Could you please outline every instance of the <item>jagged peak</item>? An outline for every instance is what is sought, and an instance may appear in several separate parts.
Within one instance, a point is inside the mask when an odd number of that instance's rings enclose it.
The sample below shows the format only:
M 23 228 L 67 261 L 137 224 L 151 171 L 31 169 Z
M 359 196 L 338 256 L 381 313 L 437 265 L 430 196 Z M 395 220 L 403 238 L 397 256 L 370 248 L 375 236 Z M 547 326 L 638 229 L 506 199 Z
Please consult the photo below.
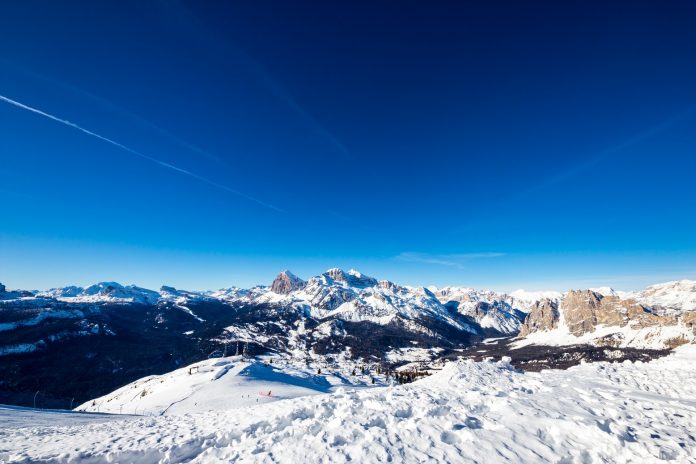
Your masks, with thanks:
M 376 286 L 379 282 L 374 278 L 366 275 L 354 269 L 351 269 L 347 272 L 339 268 L 331 268 L 321 275 L 327 277 L 337 282 L 341 282 L 353 287 L 367 287 Z
M 291 271 L 287 269 L 285 269 L 278 274 L 278 276 L 285 276 L 291 279 L 295 280 L 304 281 L 303 279 L 299 277 Z
M 293 291 L 301 289 L 305 287 L 306 283 L 305 281 L 286 269 L 279 273 L 274 280 L 271 286 L 271 291 L 280 294 L 287 294 Z
M 322 274 L 328 276 L 335 280 L 345 280 L 347 274 L 343 269 L 339 268 L 331 268 L 327 270 Z

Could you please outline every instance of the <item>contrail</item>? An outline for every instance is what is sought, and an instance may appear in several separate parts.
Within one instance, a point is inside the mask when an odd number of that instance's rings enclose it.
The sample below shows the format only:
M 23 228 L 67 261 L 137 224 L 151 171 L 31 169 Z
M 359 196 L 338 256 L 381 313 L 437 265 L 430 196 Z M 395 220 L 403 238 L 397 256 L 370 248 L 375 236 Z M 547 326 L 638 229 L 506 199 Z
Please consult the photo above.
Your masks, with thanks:
M 234 194 L 265 207 L 280 212 L 284 212 L 280 208 L 265 202 L 234 189 L 182 168 L 176 166 L 133 149 L 113 140 L 98 134 L 69 121 L 50 114 L 33 107 L 23 104 L 0 94 L 0 100 L 4 101 L 12 105 L 45 117 L 78 130 L 84 133 L 99 139 L 149 161 L 157 164 L 161 166 L 178 172 L 220 189 Z

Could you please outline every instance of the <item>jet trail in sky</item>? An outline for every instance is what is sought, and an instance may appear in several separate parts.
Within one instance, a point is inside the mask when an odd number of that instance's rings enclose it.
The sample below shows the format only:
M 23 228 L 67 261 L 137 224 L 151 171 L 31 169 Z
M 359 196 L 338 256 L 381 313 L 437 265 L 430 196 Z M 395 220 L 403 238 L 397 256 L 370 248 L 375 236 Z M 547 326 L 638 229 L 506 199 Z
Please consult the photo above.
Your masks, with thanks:
M 182 168 L 181 168 L 128 147 L 120 143 L 91 131 L 67 120 L 55 116 L 2 95 L 0 95 L 0 100 L 4 101 L 12 105 L 20 108 L 40 115 L 78 130 L 84 133 L 104 141 L 135 155 L 166 168 L 176 171 L 213 186 L 220 189 L 234 194 L 265 207 L 280 212 L 284 212 L 280 208 L 250 196 L 244 193 Z

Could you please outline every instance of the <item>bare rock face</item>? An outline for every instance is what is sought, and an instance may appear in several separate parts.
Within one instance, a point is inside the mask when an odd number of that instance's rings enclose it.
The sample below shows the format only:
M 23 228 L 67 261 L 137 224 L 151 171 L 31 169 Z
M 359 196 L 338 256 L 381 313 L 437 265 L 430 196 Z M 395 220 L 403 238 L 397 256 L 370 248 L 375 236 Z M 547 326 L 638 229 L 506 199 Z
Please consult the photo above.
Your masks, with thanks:
M 595 313 L 596 321 L 597 325 L 625 326 L 627 322 L 631 311 L 638 313 L 646 311 L 646 309 L 632 300 L 622 300 L 616 296 L 605 296 L 600 299 L 600 304 Z
M 644 312 L 630 318 L 629 324 L 632 328 L 637 329 L 660 326 L 661 327 L 677 325 L 678 321 L 677 317 L 672 315 L 659 315 L 648 312 Z
M 604 296 L 589 290 L 582 291 L 570 291 L 562 303 L 561 310 L 569 330 L 572 334 L 579 336 L 589 332 L 593 332 L 599 325 L 622 327 L 628 324 L 633 328 L 639 329 L 644 327 L 673 325 L 677 323 L 676 318 L 668 316 L 661 316 L 654 313 L 648 308 L 631 299 L 622 299 L 617 296 Z
M 654 310 L 639 303 L 632 299 L 622 299 L 617 296 L 605 296 L 590 290 L 568 291 L 558 308 L 548 300 L 538 302 L 532 307 L 525 320 L 520 332 L 520 336 L 525 336 L 533 332 L 551 330 L 558 327 L 561 316 L 570 333 L 576 336 L 580 336 L 595 331 L 598 326 L 605 326 L 622 327 L 627 325 L 634 329 L 640 329 L 650 327 L 661 327 L 677 325 L 680 321 L 693 329 L 696 335 L 696 311 L 684 313 L 681 317 L 659 314 Z M 612 336 L 600 342 L 609 346 L 621 342 Z
M 371 277 L 367 276 L 356 270 L 351 269 L 347 272 L 339 268 L 333 268 L 326 271 L 324 275 L 337 282 L 342 282 L 354 287 L 370 287 L 378 285 L 378 281 Z
M 551 330 L 557 328 L 559 319 L 559 313 L 557 304 L 549 299 L 543 299 L 545 300 L 538 301 L 532 306 L 523 323 L 520 330 L 520 336 L 526 336 L 533 332 Z
M 378 287 L 386 290 L 390 290 L 394 292 L 401 291 L 402 288 L 394 283 L 388 280 L 380 280 L 378 283 Z
M 468 302 L 472 301 L 471 295 L 465 292 L 463 293 L 454 293 L 449 287 L 444 289 L 440 289 L 435 292 L 435 296 L 442 302 L 455 301 L 460 303 L 463 302 Z
M 696 335 L 696 311 L 689 311 L 682 314 L 682 323 L 691 328 L 694 334 Z
M 589 290 L 581 290 L 577 291 L 569 291 L 561 303 L 560 310 L 570 333 L 577 336 L 593 331 L 597 324 L 597 312 L 601 305 L 602 295 Z
M 305 288 L 306 282 L 287 270 L 286 270 L 278 274 L 271 286 L 272 291 L 278 294 L 288 294 L 293 291 Z
M 576 290 L 567 292 L 560 301 L 557 310 L 546 302 L 538 302 L 531 307 L 518 335 L 524 337 L 536 332 L 551 331 L 558 328 L 557 336 L 564 337 L 568 334 L 585 339 L 580 342 L 572 337 L 565 338 L 567 343 L 588 343 L 598 347 L 650 347 L 671 348 L 688 343 L 696 343 L 696 312 L 695 281 L 678 281 L 649 287 L 645 292 L 629 294 L 602 289 L 592 290 Z

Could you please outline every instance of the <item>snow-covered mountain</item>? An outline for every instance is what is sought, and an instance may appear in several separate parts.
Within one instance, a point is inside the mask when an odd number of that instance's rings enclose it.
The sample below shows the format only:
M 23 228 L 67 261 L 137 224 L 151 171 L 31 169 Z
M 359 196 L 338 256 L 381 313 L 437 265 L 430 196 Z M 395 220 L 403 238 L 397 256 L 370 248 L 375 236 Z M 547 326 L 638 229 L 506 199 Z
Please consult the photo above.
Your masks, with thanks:
M 84 399 L 98 397 L 116 387 L 151 374 L 160 374 L 221 353 L 229 342 L 243 341 L 253 354 L 280 353 L 299 359 L 311 357 L 361 359 L 393 366 L 451 355 L 485 338 L 521 334 L 517 344 L 562 345 L 583 343 L 638 347 L 666 347 L 693 340 L 695 281 L 679 281 L 651 286 L 641 292 L 625 293 L 606 288 L 563 293 L 518 291 L 507 293 L 461 287 L 411 287 L 369 277 L 355 270 L 346 271 L 335 268 L 305 280 L 283 270 L 270 285 L 246 289 L 235 287 L 199 293 L 163 286 L 157 291 L 107 281 L 87 287 L 72 286 L 36 292 L 0 289 L 0 386 L 0 391 L 17 392 L 17 401 L 27 403 L 36 382 L 51 386 L 51 393 L 61 406 L 73 396 Z M 37 373 L 36 366 L 57 366 Z
M 451 313 L 430 291 L 424 288 L 414 288 L 401 286 L 385 280 L 379 281 L 352 269 L 346 272 L 340 269 L 334 268 L 306 282 L 295 280 L 295 290 L 280 292 L 272 291 L 276 284 L 286 278 L 286 274 L 282 273 L 276 278 L 270 292 L 260 292 L 249 295 L 253 301 L 271 303 L 297 307 L 316 319 L 336 319 L 352 322 L 368 321 L 382 325 L 402 322 L 417 330 L 419 322 L 426 319 L 433 319 L 451 326 L 456 329 L 474 334 L 479 333 L 475 326 Z M 423 331 L 427 331 L 427 327 L 419 327 Z
M 116 282 L 101 282 L 85 288 L 76 286 L 69 286 L 61 288 L 55 288 L 36 293 L 36 297 L 53 298 L 62 301 L 80 303 L 120 303 L 151 304 L 156 303 L 162 296 L 160 293 L 133 285 L 124 286 Z
M 560 300 L 542 300 L 531 308 L 520 331 L 521 340 L 514 344 L 519 347 L 531 344 L 552 345 L 590 344 L 604 346 L 665 349 L 696 341 L 696 311 L 693 311 L 696 298 L 696 281 L 684 280 L 651 286 L 638 293 L 619 292 L 606 287 L 596 289 L 568 291 Z
M 354 270 L 331 269 L 305 282 L 288 271 L 282 272 L 271 285 L 243 289 L 235 287 L 208 292 L 192 292 L 164 286 L 157 291 L 105 281 L 85 288 L 73 286 L 38 292 L 3 291 L 0 295 L 0 376 L 5 382 L 0 388 L 16 393 L 9 402 L 32 402 L 29 392 L 38 381 L 44 386 L 44 394 L 50 393 L 56 405 L 67 405 L 73 396 L 84 399 L 98 397 L 118 386 L 151 374 L 160 374 L 211 356 L 219 356 L 230 342 L 243 341 L 252 354 L 281 353 L 299 359 L 318 355 L 327 360 L 343 357 L 350 359 L 365 359 L 377 364 L 396 365 L 418 360 L 428 360 L 447 351 L 468 346 L 486 336 L 500 333 L 479 325 L 476 320 L 446 306 L 426 288 L 413 288 L 375 279 Z M 55 366 L 50 370 L 37 370 L 37 366 Z
M 101 282 L 86 288 L 74 286 L 52 289 L 36 293 L 36 298 L 51 299 L 66 303 L 127 304 L 153 304 L 175 302 L 184 305 L 193 301 L 198 302 L 210 299 L 226 303 L 261 304 L 290 307 L 303 312 L 314 319 L 337 319 L 352 322 L 367 321 L 383 325 L 399 321 L 417 327 L 416 320 L 426 318 L 437 320 L 458 330 L 476 334 L 483 328 L 502 334 L 512 334 L 518 331 L 524 316 L 523 312 L 530 305 L 529 301 L 493 291 L 479 291 L 462 287 L 449 287 L 433 292 L 429 288 L 402 286 L 386 280 L 378 280 L 352 269 L 348 271 L 334 268 L 305 281 L 286 270 L 280 273 L 270 286 L 259 286 L 248 289 L 234 287 L 208 292 L 190 292 L 163 285 L 158 292 L 133 285 L 124 286 L 115 282 Z
M 651 306 L 658 306 L 669 311 L 678 311 L 683 312 L 696 310 L 696 280 L 679 280 L 650 286 L 635 296 L 636 300 L 644 304 Z
M 527 311 L 528 307 L 531 303 L 525 299 L 519 299 L 504 293 L 500 293 L 489 290 L 478 290 L 466 287 L 447 286 L 441 289 L 433 289 L 434 293 L 441 302 L 476 321 L 481 327 L 495 330 L 501 334 L 509 335 L 518 333 Z
M 227 304 L 232 303 L 285 305 L 304 311 L 310 316 L 318 319 L 331 318 L 354 322 L 368 321 L 385 325 L 399 319 L 412 321 L 424 317 L 437 319 L 460 330 L 477 333 L 476 325 L 505 334 L 517 332 L 527 309 L 536 301 L 537 294 L 511 295 L 489 291 L 481 291 L 463 287 L 446 287 L 442 289 L 402 286 L 386 280 L 378 280 L 352 269 L 348 271 L 334 268 L 305 281 L 287 270 L 280 273 L 270 286 L 259 286 L 248 289 L 232 287 L 215 291 L 195 292 L 180 290 L 163 285 L 158 292 L 133 285 L 124 286 L 116 282 L 101 282 L 88 287 L 70 286 L 41 291 L 33 295 L 36 299 L 51 299 L 66 303 L 121 304 L 139 304 L 148 305 L 171 302 L 185 304 L 192 301 L 216 300 Z M 468 317 L 463 321 L 457 313 Z

